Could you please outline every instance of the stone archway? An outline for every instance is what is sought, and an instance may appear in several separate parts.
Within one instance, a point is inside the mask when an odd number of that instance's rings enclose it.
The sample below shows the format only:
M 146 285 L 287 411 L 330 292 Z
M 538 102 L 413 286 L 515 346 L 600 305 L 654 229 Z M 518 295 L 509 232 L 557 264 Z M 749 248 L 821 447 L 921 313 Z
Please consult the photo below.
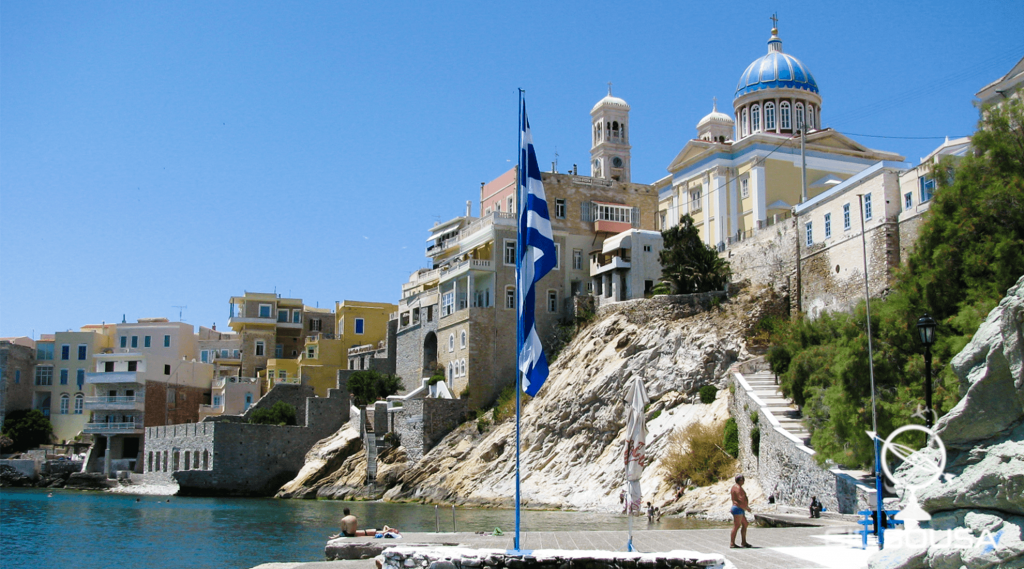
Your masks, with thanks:
M 424 338 L 423 351 L 423 356 L 421 377 L 428 377 L 432 375 L 437 366 L 437 335 L 432 331 L 426 334 Z

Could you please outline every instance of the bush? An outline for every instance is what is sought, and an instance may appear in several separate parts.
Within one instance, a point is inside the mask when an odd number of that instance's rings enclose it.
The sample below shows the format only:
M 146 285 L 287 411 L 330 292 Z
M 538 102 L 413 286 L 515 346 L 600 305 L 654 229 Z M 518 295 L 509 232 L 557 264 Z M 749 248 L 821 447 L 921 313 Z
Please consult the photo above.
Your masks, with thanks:
M 751 450 L 753 454 L 757 457 L 759 457 L 760 443 L 760 438 L 761 432 L 759 427 L 754 427 L 751 431 Z
M 759 415 L 758 411 L 755 410 L 750 412 L 750 419 L 753 425 L 758 425 L 759 421 Z
M 723 435 L 723 445 L 724 451 L 734 458 L 738 458 L 739 447 L 738 428 L 735 420 L 730 417 L 726 422 Z
M 386 398 L 397 393 L 402 387 L 401 379 L 397 376 L 370 370 L 364 370 L 353 373 L 347 382 L 348 390 L 357 406 L 367 405 L 375 401 Z
M 699 393 L 700 399 L 703 404 L 710 404 L 714 402 L 716 398 L 718 389 L 713 385 L 706 385 L 700 388 Z
M 384 435 L 383 439 L 385 444 L 390 447 L 397 447 L 401 445 L 401 441 L 400 437 L 397 433 L 393 431 L 389 431 Z
M 282 401 L 277 401 L 269 409 L 265 408 L 260 408 L 253 411 L 249 419 L 249 424 L 284 425 L 296 425 L 296 411 L 294 407 L 286 402 Z
M 14 452 L 18 452 L 36 448 L 43 444 L 49 444 L 53 437 L 53 428 L 51 422 L 38 410 L 18 410 L 8 413 L 2 427 L 3 434 L 11 440 L 10 449 Z
M 713 427 L 699 423 L 693 423 L 684 429 L 675 431 L 670 436 L 666 452 L 661 462 L 666 471 L 668 480 L 674 485 L 683 485 L 688 478 L 697 486 L 705 486 L 730 477 L 734 471 L 735 459 L 728 455 L 720 445 L 724 438 L 725 422 Z
M 489 420 L 484 417 L 477 420 L 477 425 L 478 433 L 483 434 L 488 430 L 491 423 Z

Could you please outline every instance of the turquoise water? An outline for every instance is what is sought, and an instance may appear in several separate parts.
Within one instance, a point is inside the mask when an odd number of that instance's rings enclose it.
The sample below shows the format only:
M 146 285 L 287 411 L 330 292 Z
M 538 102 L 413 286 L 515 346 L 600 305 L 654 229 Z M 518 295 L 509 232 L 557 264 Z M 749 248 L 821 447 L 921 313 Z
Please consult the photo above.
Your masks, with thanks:
M 406 532 L 435 531 L 435 506 L 361 502 L 220 498 L 184 498 L 153 496 L 54 490 L 50 498 L 46 489 L 3 489 L 0 493 L 0 564 L 4 569 L 66 567 L 77 569 L 106 569 L 123 566 L 157 569 L 243 569 L 270 562 L 322 561 L 327 536 L 337 531 L 343 508 L 348 506 L 360 520 L 360 526 L 389 524 Z M 604 513 L 523 511 L 522 531 L 599 530 L 625 530 L 626 517 Z M 497 526 L 508 533 L 514 530 L 513 510 L 457 509 L 455 522 L 458 532 L 492 531 Z M 665 518 L 650 529 L 684 529 L 721 526 L 689 520 Z M 452 509 L 438 508 L 440 531 L 452 532 Z M 649 528 L 646 520 L 634 521 L 634 529 Z

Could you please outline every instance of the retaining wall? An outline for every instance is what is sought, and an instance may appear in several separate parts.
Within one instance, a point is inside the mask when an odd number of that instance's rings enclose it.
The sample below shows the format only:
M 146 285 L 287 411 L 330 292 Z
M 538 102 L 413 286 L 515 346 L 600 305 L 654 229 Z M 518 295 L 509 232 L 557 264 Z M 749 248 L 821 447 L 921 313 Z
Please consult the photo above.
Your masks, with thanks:
M 468 410 L 467 400 L 461 399 L 447 399 L 425 398 L 423 399 L 412 399 L 403 401 L 403 406 L 394 410 L 394 430 L 398 435 L 411 461 L 417 461 L 458 425 L 465 421 Z

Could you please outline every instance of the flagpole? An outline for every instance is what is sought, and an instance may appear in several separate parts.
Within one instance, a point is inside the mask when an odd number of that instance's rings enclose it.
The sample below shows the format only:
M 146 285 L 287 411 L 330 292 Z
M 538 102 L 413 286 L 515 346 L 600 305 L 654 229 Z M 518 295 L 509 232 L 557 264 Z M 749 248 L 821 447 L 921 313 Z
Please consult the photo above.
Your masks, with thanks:
M 521 278 L 523 238 L 520 217 L 524 214 L 521 199 L 521 190 L 525 171 L 523 145 L 523 134 L 525 130 L 525 117 L 523 96 L 524 90 L 519 88 L 519 133 L 517 178 L 516 191 L 516 228 L 517 233 L 516 246 L 516 309 L 517 331 L 516 376 L 515 388 L 516 396 L 516 457 L 515 480 L 515 522 L 514 551 L 520 551 L 520 507 L 521 503 L 520 474 L 520 393 L 522 386 L 521 379 L 522 375 L 519 364 L 520 353 L 523 347 L 523 339 L 524 335 L 523 322 L 520 316 L 522 307 L 518 306 L 523 295 Z

